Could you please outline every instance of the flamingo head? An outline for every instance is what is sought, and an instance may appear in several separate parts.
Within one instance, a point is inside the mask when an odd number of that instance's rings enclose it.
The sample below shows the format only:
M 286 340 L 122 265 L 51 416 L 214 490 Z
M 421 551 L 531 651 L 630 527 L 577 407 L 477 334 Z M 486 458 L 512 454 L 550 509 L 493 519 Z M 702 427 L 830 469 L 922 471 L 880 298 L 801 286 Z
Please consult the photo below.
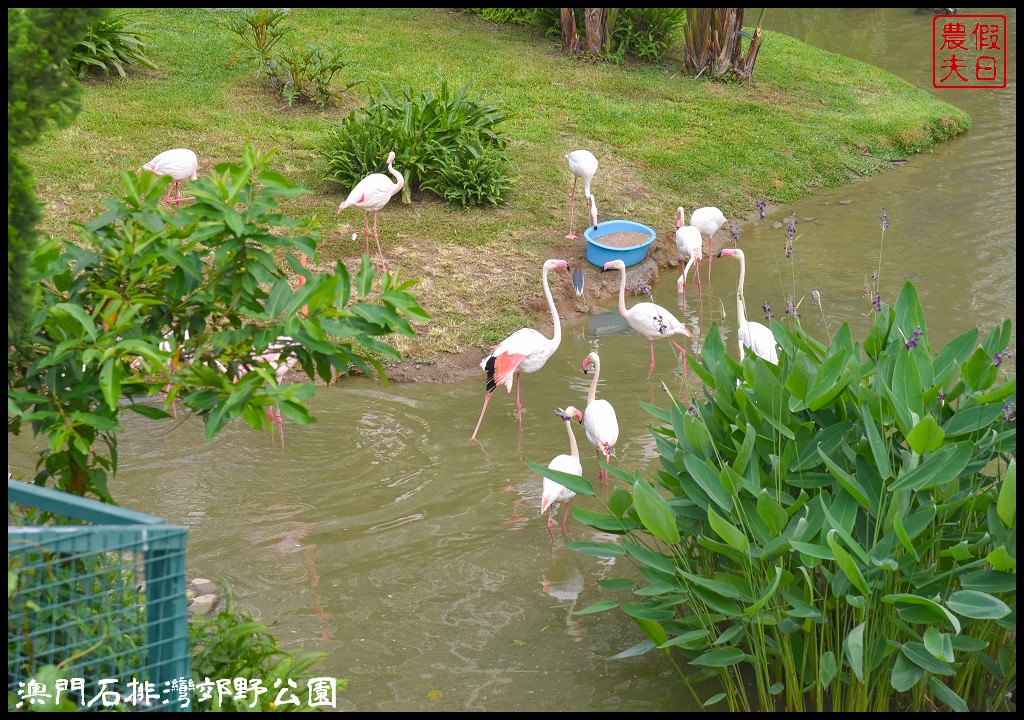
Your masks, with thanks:
M 582 424 L 583 420 L 583 412 L 572 406 L 570 406 L 564 409 L 555 410 L 555 413 L 562 421 L 569 421 L 575 419 L 578 423 Z
M 387 165 L 390 166 L 392 165 L 396 157 L 395 151 L 391 151 L 387 159 Z
M 741 258 L 743 258 L 743 251 L 737 248 L 725 248 L 719 252 L 718 257 L 720 258 L 724 256 L 731 256 Z
M 606 262 L 604 265 L 603 268 L 604 271 L 613 270 L 625 270 L 625 265 L 623 259 L 617 259 Z
M 546 271 L 558 268 L 562 268 L 568 270 L 568 265 L 567 261 L 558 259 L 548 259 L 544 264 L 543 269 Z
M 596 229 L 598 224 L 597 217 L 597 206 L 596 201 L 592 195 L 589 195 L 587 198 L 591 216 L 592 226 Z
M 677 290 L 680 294 L 685 292 L 686 277 L 685 274 L 681 274 L 677 279 Z
M 599 355 L 595 352 L 591 352 L 584 360 L 582 364 L 582 369 L 584 373 L 588 373 L 589 369 L 591 365 L 598 365 L 599 361 Z
M 684 216 L 685 216 L 683 207 L 678 207 L 676 214 L 676 225 L 677 229 L 683 226 L 684 222 Z

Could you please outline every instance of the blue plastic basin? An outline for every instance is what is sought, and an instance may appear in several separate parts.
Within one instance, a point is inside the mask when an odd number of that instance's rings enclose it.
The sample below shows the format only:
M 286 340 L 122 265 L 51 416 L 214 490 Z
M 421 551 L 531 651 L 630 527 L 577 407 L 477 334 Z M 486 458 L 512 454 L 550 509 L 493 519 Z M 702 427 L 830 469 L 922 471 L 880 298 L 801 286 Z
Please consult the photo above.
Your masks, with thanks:
M 594 265 L 603 268 L 604 264 L 612 260 L 621 259 L 627 267 L 640 263 L 645 258 L 648 247 L 656 238 L 656 233 L 652 228 L 636 222 L 625 220 L 610 220 L 600 223 L 595 227 L 588 227 L 584 233 L 587 244 L 586 256 L 588 261 Z M 647 240 L 635 246 L 624 248 L 612 247 L 601 244 L 600 237 L 616 232 L 638 232 L 648 234 Z

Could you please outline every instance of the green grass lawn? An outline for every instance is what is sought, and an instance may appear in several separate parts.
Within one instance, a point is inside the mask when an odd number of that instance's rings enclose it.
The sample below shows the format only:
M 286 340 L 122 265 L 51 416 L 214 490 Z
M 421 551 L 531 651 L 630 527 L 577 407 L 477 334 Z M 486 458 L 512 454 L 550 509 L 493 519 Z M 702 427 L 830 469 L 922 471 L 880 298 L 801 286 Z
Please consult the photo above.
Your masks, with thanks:
M 45 205 L 44 232 L 70 238 L 76 234 L 71 222 L 84 222 L 102 211 L 102 198 L 121 194 L 120 172 L 137 170 L 161 150 L 188 146 L 199 154 L 201 175 L 222 161 L 239 162 L 244 143 L 280 148 L 278 171 L 313 191 L 282 206 L 287 213 L 313 215 L 323 238 L 317 267 L 327 268 L 340 258 L 353 267 L 363 249 L 363 212 L 353 209 L 335 214 L 348 189 L 326 181 L 317 148 L 327 128 L 380 87 L 435 90 L 439 72 L 454 87 L 471 82 L 471 96 L 502 104 L 512 117 L 504 124 L 515 180 L 508 204 L 498 209 L 461 211 L 425 195 L 406 207 L 396 197 L 380 215 L 381 242 L 390 265 L 421 281 L 416 293 L 435 320 L 418 328 L 421 337 L 396 343 L 408 358 L 428 361 L 438 354 L 495 343 L 545 309 L 539 288 L 540 265 L 549 252 L 564 248 L 571 179 L 563 155 L 578 148 L 591 149 L 601 162 L 593 187 L 602 219 L 629 218 L 662 230 L 673 227 L 676 207 L 718 206 L 731 218 L 749 218 L 761 194 L 772 203 L 790 202 L 816 188 L 884 170 L 889 165 L 865 154 L 891 159 L 922 151 L 969 128 L 968 115 L 880 69 L 808 46 L 785 35 L 765 31 L 752 85 L 694 81 L 683 74 L 677 56 L 662 66 L 600 63 L 566 57 L 557 42 L 528 28 L 495 25 L 452 9 L 296 9 L 287 18 L 296 28 L 290 42 L 345 46 L 354 62 L 343 80 L 366 80 L 344 95 L 342 106 L 324 111 L 281 104 L 246 62 L 232 62 L 238 37 L 227 30 L 229 13 L 197 9 L 137 10 L 150 35 L 146 51 L 159 70 L 132 72 L 127 79 L 88 79 L 83 110 L 71 128 L 52 132 L 24 154 L 37 177 L 37 196 Z

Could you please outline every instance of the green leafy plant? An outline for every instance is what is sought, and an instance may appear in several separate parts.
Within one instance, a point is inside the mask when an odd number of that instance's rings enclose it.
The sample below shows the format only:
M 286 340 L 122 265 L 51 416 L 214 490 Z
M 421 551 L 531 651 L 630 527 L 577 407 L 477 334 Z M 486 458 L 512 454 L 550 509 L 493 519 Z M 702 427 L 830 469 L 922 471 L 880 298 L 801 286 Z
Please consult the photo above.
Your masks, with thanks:
M 288 11 L 272 8 L 247 8 L 239 11 L 237 15 L 230 17 L 227 24 L 228 29 L 240 37 L 235 59 L 240 59 L 257 64 L 257 77 L 262 73 L 273 69 L 274 48 L 286 35 L 294 30 L 294 25 L 284 22 L 288 15 Z
M 277 199 L 307 193 L 268 167 L 275 152 L 261 153 L 246 145 L 242 165 L 225 163 L 189 186 L 196 202 L 170 211 L 160 200 L 170 178 L 122 173 L 126 194 L 119 200 L 106 200 L 107 210 L 83 227 L 78 243 L 51 239 L 38 246 L 29 275 L 40 296 L 24 337 L 9 348 L 9 432 L 18 433 L 25 425 L 47 440 L 35 481 L 81 495 L 91 493 L 112 502 L 106 478 L 117 469 L 118 414 L 129 410 L 156 419 L 169 417 L 165 409 L 141 400 L 167 389 L 166 409 L 176 400 L 203 420 L 209 439 L 234 418 L 243 417 L 254 429 L 267 426 L 267 409 L 277 405 L 285 417 L 300 424 L 312 422 L 304 402 L 313 394 L 312 384 L 278 384 L 273 367 L 259 356 L 282 335 L 291 338 L 284 353 L 295 356 L 307 378 L 327 381 L 354 369 L 386 379 L 381 358 L 398 360 L 399 352 L 378 337 L 416 334 L 409 322 L 429 319 L 409 290 L 416 283 L 385 273 L 380 276 L 379 293 L 370 298 L 375 274 L 366 255 L 354 279 L 340 261 L 332 272 L 310 273 L 296 256 L 316 254 L 317 237 L 302 231 L 307 222 L 280 213 Z M 305 281 L 295 290 L 290 283 L 296 274 Z M 238 378 L 234 370 L 243 366 L 252 370 Z
M 693 77 L 707 76 L 713 79 L 740 79 L 748 82 L 752 81 L 753 70 L 759 50 L 762 36 L 759 17 L 753 36 L 743 32 L 744 8 L 688 8 L 684 47 L 684 70 Z M 749 40 L 744 50 L 743 39 Z
M 781 349 L 778 367 L 748 354 L 741 364 L 729 357 L 716 324 L 708 334 L 695 372 L 704 384 L 704 396 L 687 409 L 674 400 L 667 410 L 644 405 L 659 424 L 652 428 L 663 469 L 651 480 L 606 465 L 631 491 L 614 488 L 605 513 L 573 508 L 574 517 L 592 528 L 622 536 L 620 542 L 571 543 L 578 551 L 633 560 L 643 580 L 602 580 L 603 586 L 633 593 L 632 600 L 601 602 L 579 613 L 621 608 L 648 636 L 631 654 L 657 649 L 673 660 L 681 659 L 703 674 L 680 670 L 684 683 L 703 676 L 718 678 L 723 691 L 703 702 L 706 707 L 725 700 L 731 710 L 914 711 L 938 708 L 996 710 L 1015 683 L 1016 519 L 1015 381 L 1001 367 L 1012 332 L 1009 319 L 980 341 L 977 329 L 966 332 L 935 353 L 929 344 L 924 314 L 913 284 L 905 284 L 894 306 L 880 304 L 867 339 L 857 345 L 845 324 L 826 347 L 804 333 L 797 322 L 770 322 Z M 594 491 L 585 480 L 559 477 L 531 462 L 531 468 L 585 495 Z
M 93 71 L 99 71 L 108 76 L 115 70 L 119 76 L 126 77 L 126 69 L 133 67 L 157 68 L 146 54 L 146 40 L 148 36 L 143 30 L 145 24 L 133 19 L 129 13 L 119 12 L 112 12 L 108 15 L 94 20 L 89 27 L 85 37 L 74 44 L 68 61 L 75 75 L 81 79 Z
M 290 107 L 297 102 L 304 104 L 314 104 L 320 107 L 336 104 L 344 92 L 362 82 L 358 80 L 347 83 L 343 89 L 339 90 L 332 85 L 336 76 L 350 65 L 351 61 L 347 59 L 345 50 L 340 48 L 326 49 L 316 44 L 309 44 L 304 47 L 293 46 L 275 56 L 270 64 L 271 68 L 272 82 Z
M 415 93 L 407 86 L 395 94 L 382 85 L 380 96 L 369 98 L 365 108 L 351 111 L 343 121 L 329 129 L 322 143 L 321 154 L 328 168 L 327 179 L 349 189 L 368 174 L 380 171 L 381 160 L 393 149 L 396 154 L 395 166 L 404 174 L 403 201 L 411 202 L 412 193 L 419 190 L 429 179 L 434 187 L 445 187 L 442 182 L 430 179 L 439 176 L 450 158 L 481 157 L 485 149 L 491 150 L 480 173 L 492 173 L 501 167 L 507 142 L 498 126 L 509 117 L 499 105 L 469 98 L 469 83 L 456 92 L 441 77 L 439 91 Z
M 314 677 L 312 670 L 327 654 L 291 652 L 284 650 L 265 625 L 254 620 L 249 613 L 233 609 L 230 593 L 226 593 L 224 608 L 213 617 L 192 617 L 189 625 L 192 656 L 191 661 L 193 681 L 197 687 L 192 710 L 218 712 L 235 711 L 246 712 L 293 711 L 310 709 L 307 702 L 296 705 L 274 703 L 281 690 L 274 685 L 287 689 L 289 679 L 301 687 L 293 693 L 299 698 L 304 683 Z M 223 696 L 212 688 L 207 693 L 203 687 L 222 678 L 243 678 L 250 681 L 260 679 L 263 692 L 244 693 L 243 697 Z M 336 691 L 343 691 L 348 683 L 348 679 L 336 679 Z
M 609 35 L 614 37 L 614 43 L 610 43 L 606 51 L 611 53 L 613 45 L 619 55 L 626 55 L 650 62 L 656 62 L 662 59 L 667 51 L 678 41 L 686 21 L 686 8 L 623 8 L 609 31 Z
M 436 193 L 450 203 L 461 207 L 496 206 L 505 202 L 512 185 L 509 175 L 509 163 L 501 152 L 491 147 L 486 147 L 473 153 L 474 148 L 462 148 L 446 153 L 438 164 L 437 172 L 422 183 L 421 188 Z

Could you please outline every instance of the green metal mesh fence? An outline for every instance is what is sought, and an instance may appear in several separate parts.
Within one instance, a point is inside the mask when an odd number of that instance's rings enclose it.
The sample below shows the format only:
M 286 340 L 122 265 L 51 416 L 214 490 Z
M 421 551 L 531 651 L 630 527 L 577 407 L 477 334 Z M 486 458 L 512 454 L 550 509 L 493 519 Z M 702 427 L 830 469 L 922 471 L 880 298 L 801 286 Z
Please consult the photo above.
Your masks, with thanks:
M 186 528 L 169 526 L 158 518 L 8 479 L 8 559 L 9 583 L 8 652 L 8 709 L 175 711 L 189 709 L 191 694 L 189 638 L 185 591 Z

